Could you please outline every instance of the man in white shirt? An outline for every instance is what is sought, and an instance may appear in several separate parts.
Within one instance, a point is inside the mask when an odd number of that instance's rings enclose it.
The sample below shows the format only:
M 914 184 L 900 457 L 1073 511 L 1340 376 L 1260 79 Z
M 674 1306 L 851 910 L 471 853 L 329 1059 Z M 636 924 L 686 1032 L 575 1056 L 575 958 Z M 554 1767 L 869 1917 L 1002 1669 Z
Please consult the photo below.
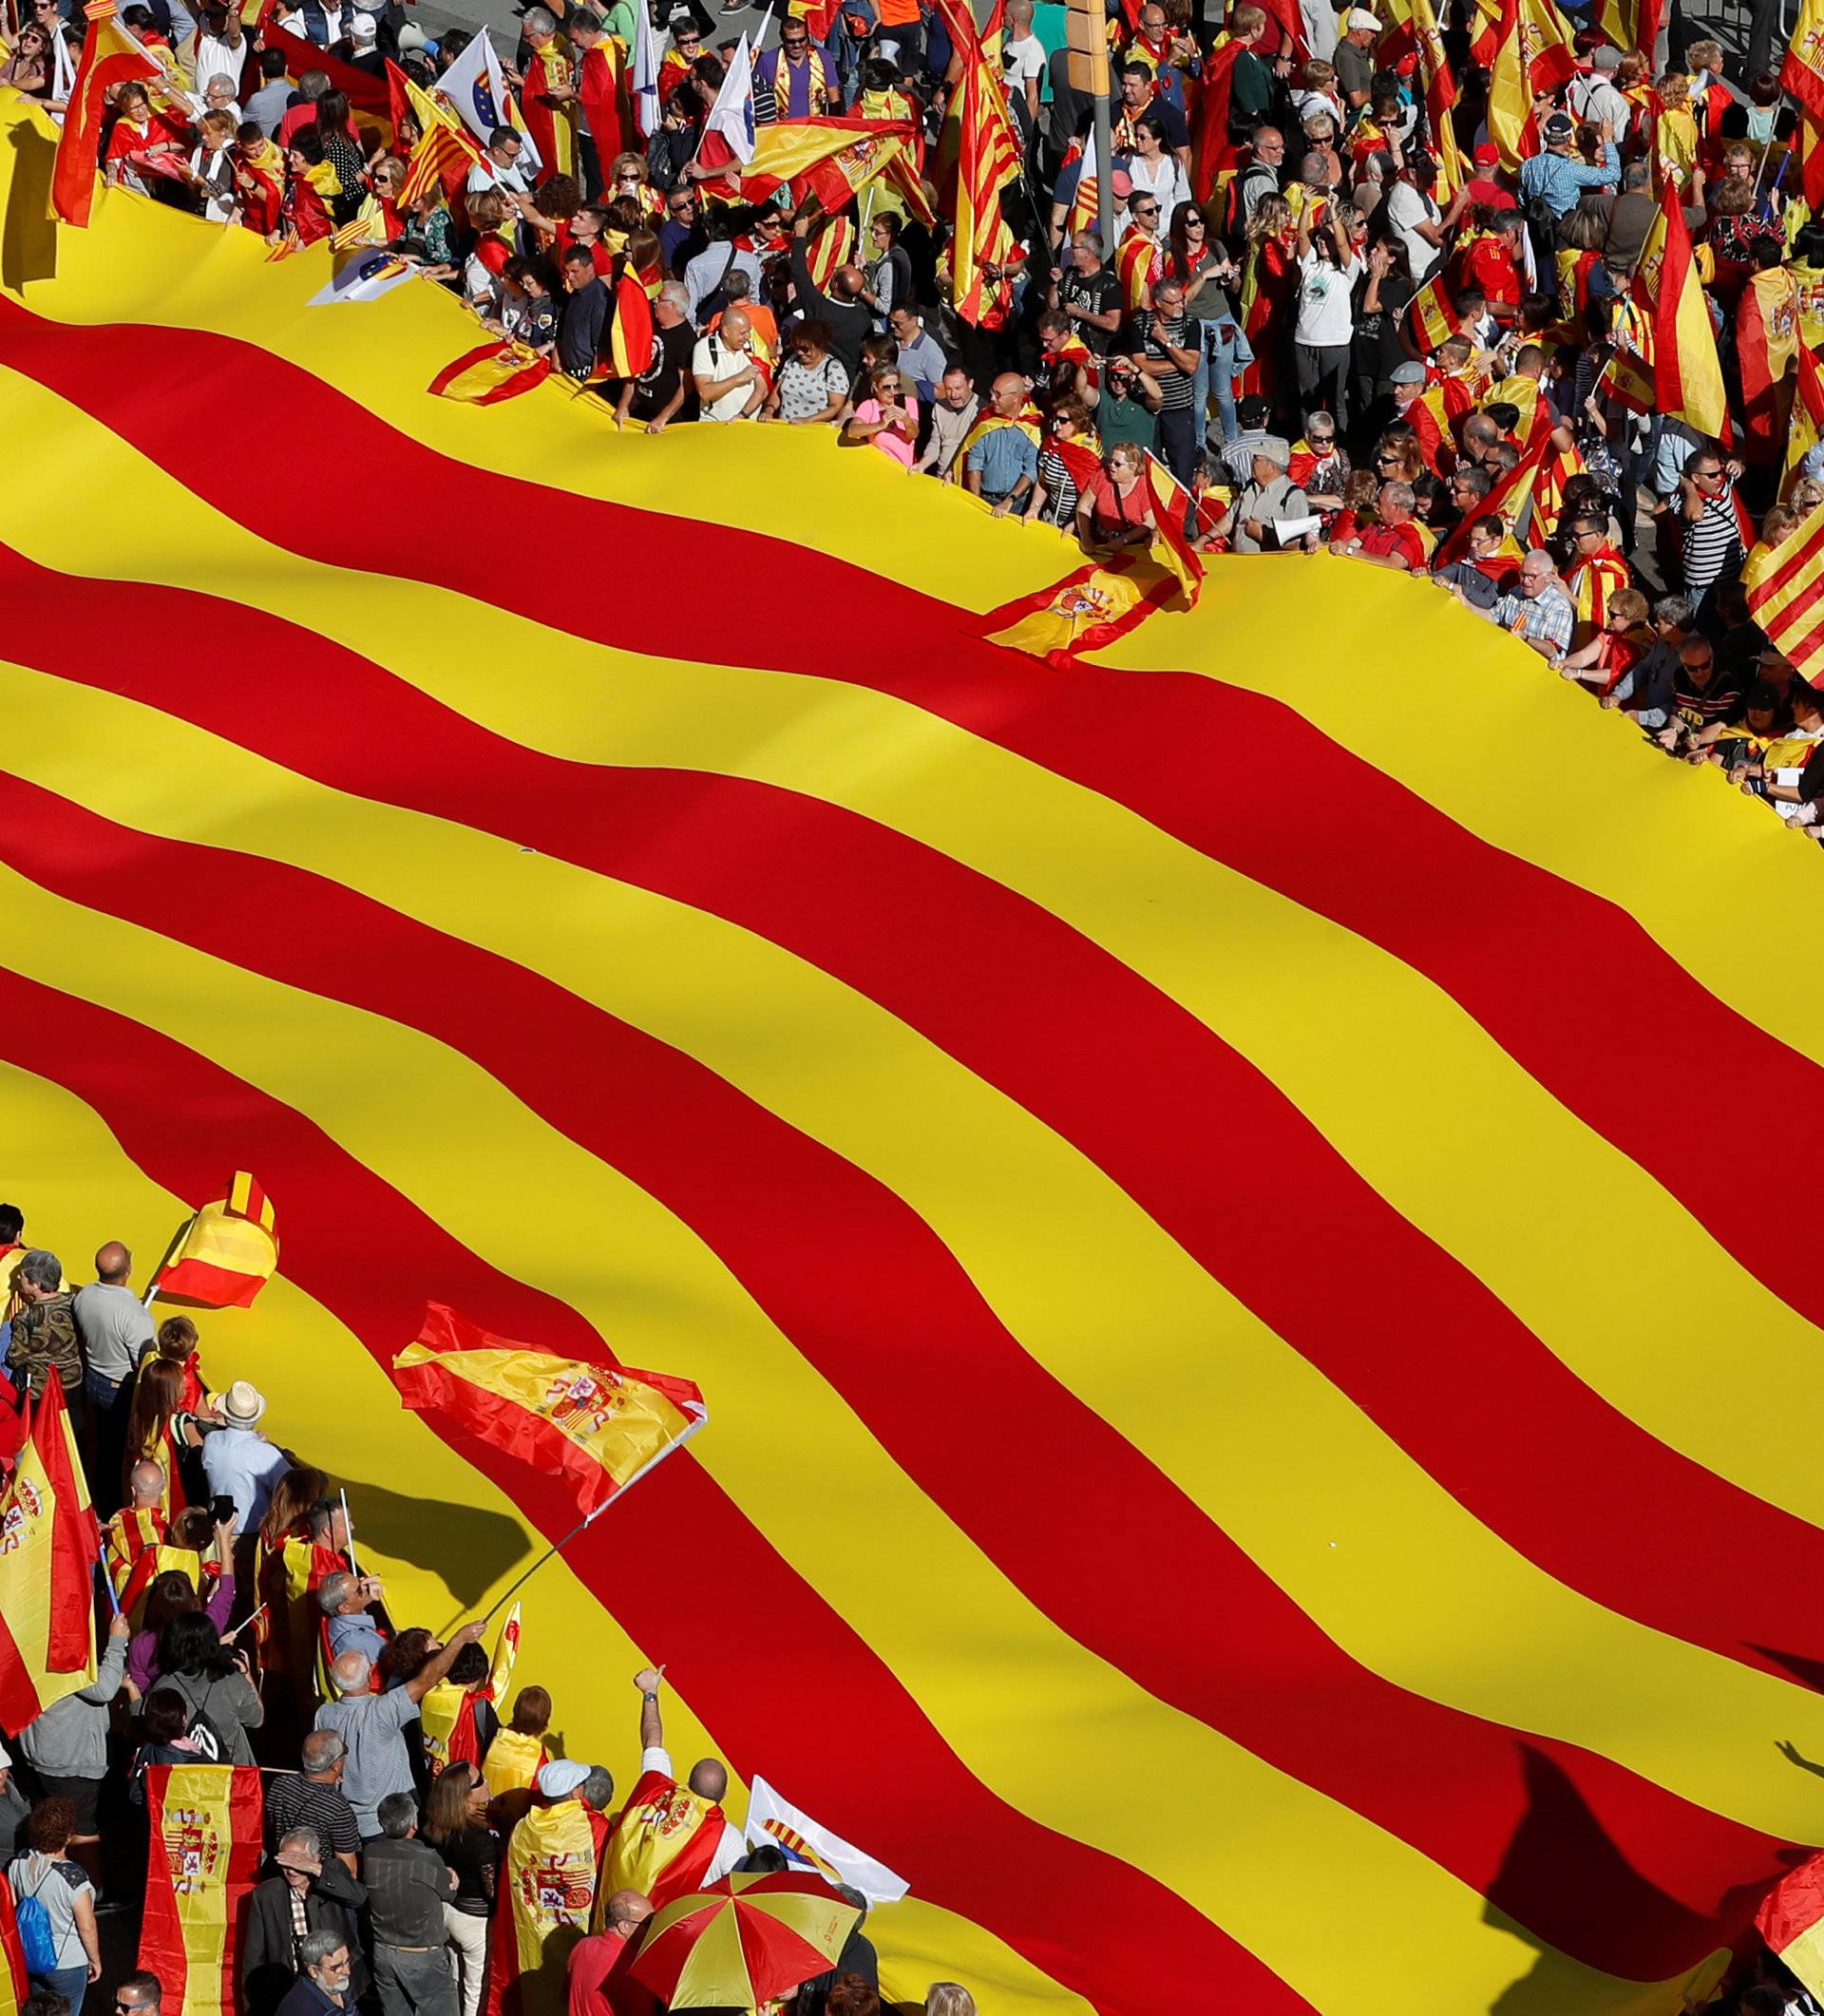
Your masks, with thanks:
M 1044 47 L 1033 30 L 1034 0 L 1008 0 L 1002 48 L 1003 80 L 1010 98 L 1016 92 L 1024 95 L 1032 120 L 1036 121 L 1039 109 L 1041 81 L 1047 61 Z
M 238 100 L 249 48 L 238 11 L 227 6 L 224 0 L 204 0 L 195 49 L 194 73 L 196 90 L 206 98 L 208 85 L 217 75 L 228 78 L 232 85 L 230 103 Z
M 691 364 L 700 405 L 699 419 L 704 422 L 725 423 L 754 417 L 766 395 L 766 375 L 750 352 L 751 335 L 750 318 L 740 307 L 731 307 L 724 314 L 718 327 L 696 341 Z
M 1407 154 L 1396 181 L 1387 196 L 1387 219 L 1407 256 L 1409 274 L 1416 285 L 1425 283 L 1442 256 L 1445 237 L 1440 211 L 1431 193 L 1436 179 L 1436 165 L 1430 156 L 1415 152 Z
M 1567 100 L 1573 116 L 1599 127 L 1607 121 L 1617 146 L 1624 149 L 1632 113 L 1632 106 L 1613 82 L 1619 64 L 1619 51 L 1606 45 L 1593 52 L 1588 70 L 1571 79 L 1567 90 Z

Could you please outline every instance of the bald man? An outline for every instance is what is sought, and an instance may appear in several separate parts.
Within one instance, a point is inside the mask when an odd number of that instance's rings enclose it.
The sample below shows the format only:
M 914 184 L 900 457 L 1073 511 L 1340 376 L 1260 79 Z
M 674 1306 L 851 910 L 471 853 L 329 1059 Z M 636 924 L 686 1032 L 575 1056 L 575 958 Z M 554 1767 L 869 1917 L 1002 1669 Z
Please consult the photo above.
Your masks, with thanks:
M 756 417 L 770 385 L 765 368 L 751 350 L 751 320 L 744 309 L 733 305 L 724 312 L 716 328 L 705 333 L 693 348 L 692 369 L 700 407 L 699 419 L 706 423 L 726 423 Z
M 656 1908 L 716 1881 L 732 1870 L 746 1852 L 743 1837 L 723 1815 L 719 1801 L 726 1795 L 728 1777 L 724 1764 L 711 1757 L 694 1763 L 686 1783 L 679 1785 L 664 1740 L 660 1694 L 664 1668 L 647 1667 L 634 1678 L 640 1694 L 641 1773 L 609 1837 L 602 1866 L 602 1883 L 612 1890 L 635 1890 L 649 1897 Z
M 973 428 L 963 458 L 964 489 L 987 502 L 996 517 L 1024 504 L 1036 479 L 1038 427 L 1026 414 L 1031 399 L 1029 381 L 1016 372 L 1004 372 L 992 381 L 989 410 Z
M 132 1376 L 142 1354 L 154 1343 L 153 1319 L 128 1286 L 133 1258 L 125 1244 L 110 1240 L 95 1255 L 96 1281 L 77 1290 L 71 1306 L 85 1364 L 84 1391 L 88 1403 L 89 1428 L 83 1454 L 91 1500 L 104 1516 L 118 1508 Z
M 656 2016 L 662 2006 L 653 1992 L 632 1978 L 628 1969 L 654 1908 L 652 1900 L 639 1891 L 622 1887 L 609 1895 L 603 1908 L 603 1930 L 580 1940 L 572 1950 L 568 1964 L 567 2016 Z
M 115 1593 L 125 1608 L 132 1608 L 126 1591 L 134 1590 L 133 1601 L 148 1579 L 157 1555 L 141 1569 L 141 1559 L 163 1542 L 167 1531 L 166 1475 L 161 1463 L 145 1459 L 133 1465 L 127 1476 L 127 1501 L 107 1522 L 103 1531 L 104 1562 Z

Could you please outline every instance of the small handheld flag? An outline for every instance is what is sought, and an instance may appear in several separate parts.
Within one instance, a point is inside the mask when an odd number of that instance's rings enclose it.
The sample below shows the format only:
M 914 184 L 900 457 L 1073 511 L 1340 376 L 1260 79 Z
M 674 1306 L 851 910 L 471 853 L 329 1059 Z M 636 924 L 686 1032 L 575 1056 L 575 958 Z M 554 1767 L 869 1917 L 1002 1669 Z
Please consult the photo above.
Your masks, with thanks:
M 259 1289 L 276 1269 L 278 1252 L 273 1205 L 251 1173 L 237 1171 L 224 1197 L 200 1207 L 175 1253 L 155 1276 L 146 1299 L 177 1300 L 211 1309 L 251 1305 Z

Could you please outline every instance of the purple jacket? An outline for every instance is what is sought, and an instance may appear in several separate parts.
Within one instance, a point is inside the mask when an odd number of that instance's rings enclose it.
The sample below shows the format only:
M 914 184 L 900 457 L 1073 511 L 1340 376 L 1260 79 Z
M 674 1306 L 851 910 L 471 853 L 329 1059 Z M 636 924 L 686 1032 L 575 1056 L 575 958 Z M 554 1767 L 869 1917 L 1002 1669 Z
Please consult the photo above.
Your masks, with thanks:
M 141 1629 L 130 1640 L 126 1666 L 126 1679 L 141 1696 L 150 1690 L 158 1676 L 157 1657 L 159 1633 L 149 1629 Z M 218 1634 L 225 1629 L 232 1611 L 235 1593 L 235 1579 L 232 1571 L 226 1571 L 217 1580 L 214 1591 L 205 1604 L 205 1611 Z

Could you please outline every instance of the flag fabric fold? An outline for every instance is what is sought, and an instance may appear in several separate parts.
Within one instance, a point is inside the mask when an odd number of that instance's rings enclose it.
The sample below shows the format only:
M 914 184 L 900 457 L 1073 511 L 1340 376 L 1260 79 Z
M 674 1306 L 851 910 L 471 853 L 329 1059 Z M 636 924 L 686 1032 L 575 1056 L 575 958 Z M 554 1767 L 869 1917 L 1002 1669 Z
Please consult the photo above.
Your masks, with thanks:
M 442 1304 L 431 1303 L 419 1338 L 394 1359 L 393 1377 L 408 1409 L 441 1414 L 481 1439 L 569 1480 L 583 1515 L 591 1517 L 703 1427 L 709 1416 L 699 1389 L 687 1379 L 565 1359 L 494 1337 Z
M 752 160 L 756 144 L 756 125 L 753 101 L 751 58 L 747 34 L 744 30 L 730 60 L 705 124 L 704 136 L 717 135 L 728 151 L 726 157 L 746 164 Z
M 509 340 L 484 343 L 456 358 L 431 380 L 428 389 L 433 394 L 461 402 L 482 405 L 501 404 L 534 389 L 552 373 L 552 361 L 521 343 Z
M 575 1797 L 550 1804 L 535 1801 L 510 1831 L 500 1878 L 486 1990 L 485 2016 L 561 2016 L 565 2008 L 564 1977 L 568 1952 L 590 1930 L 598 1890 L 599 1863 L 608 1822 Z
M 1779 73 L 1780 86 L 1797 105 L 1798 122 L 1793 143 L 1798 162 L 1802 196 L 1814 215 L 1824 212 L 1824 0 L 1803 0 Z
M 232 2016 L 239 2006 L 238 1937 L 245 1898 L 253 1887 L 262 1854 L 263 1796 L 259 1772 L 255 1767 L 152 1765 L 142 1774 L 150 1836 L 138 1966 L 157 1975 L 163 1988 L 163 2016 Z
M 1648 232 L 1631 287 L 1651 321 L 1653 378 L 1657 409 L 1715 439 L 1725 440 L 1728 420 L 1724 383 L 1708 301 L 1700 279 L 1679 190 L 1669 183 L 1662 194 L 1660 214 Z
M 1505 0 L 1500 15 L 1489 86 L 1488 127 L 1504 167 L 1515 172 L 1524 160 L 1541 150 L 1532 106 L 1535 94 L 1552 92 L 1574 78 L 1578 68 L 1572 33 L 1567 21 L 1552 0 Z
M 273 1206 L 256 1180 L 245 1171 L 237 1171 L 222 1198 L 201 1206 L 185 1232 L 178 1250 L 154 1278 L 153 1292 L 161 1300 L 178 1300 L 207 1308 L 250 1307 L 259 1289 L 276 1269 L 278 1252 Z

